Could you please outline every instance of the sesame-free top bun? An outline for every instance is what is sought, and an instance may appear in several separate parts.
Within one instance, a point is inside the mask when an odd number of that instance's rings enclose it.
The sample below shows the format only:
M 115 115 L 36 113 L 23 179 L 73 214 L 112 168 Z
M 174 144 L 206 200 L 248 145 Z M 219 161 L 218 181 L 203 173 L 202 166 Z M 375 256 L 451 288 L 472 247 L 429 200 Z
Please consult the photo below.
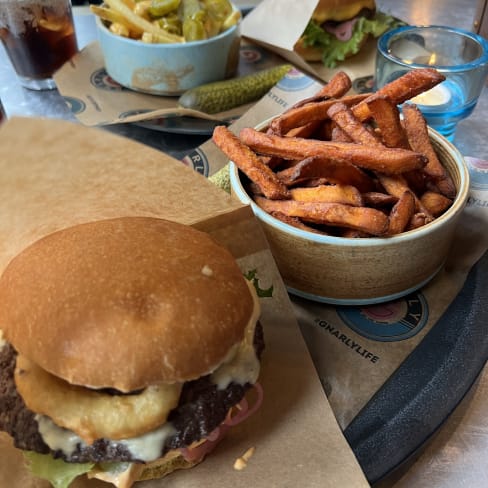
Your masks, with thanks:
M 111 387 L 124 392 L 132 391 L 154 384 L 186 381 L 207 374 L 222 362 L 232 346 L 244 338 L 244 330 L 253 312 L 253 299 L 246 281 L 231 254 L 205 233 L 184 225 L 156 218 L 126 217 L 87 223 L 64 229 L 44 237 L 24 250 L 10 262 L 0 279 L 0 323 L 7 339 L 17 351 L 49 372 L 74 384 L 95 388 Z
M 376 5 L 375 0 L 319 0 L 312 16 L 312 18 L 320 24 L 326 21 L 342 22 L 351 19 L 360 13 L 362 9 L 367 9 L 373 11 L 376 9 Z

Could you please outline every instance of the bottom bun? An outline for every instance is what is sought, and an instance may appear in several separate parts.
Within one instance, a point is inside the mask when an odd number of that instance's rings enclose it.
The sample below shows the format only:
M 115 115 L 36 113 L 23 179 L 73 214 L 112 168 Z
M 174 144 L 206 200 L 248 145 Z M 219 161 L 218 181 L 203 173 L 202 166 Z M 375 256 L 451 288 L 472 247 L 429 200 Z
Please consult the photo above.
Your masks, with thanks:
M 191 468 L 200 463 L 204 459 L 190 461 L 186 459 L 180 454 L 170 459 L 165 460 L 166 456 L 149 464 L 144 466 L 143 470 L 137 479 L 139 481 L 161 478 L 177 470 Z
M 113 472 L 100 470 L 96 468 L 87 474 L 89 479 L 98 479 L 105 482 L 113 484 L 116 488 L 129 488 L 135 482 L 162 478 L 178 470 L 192 468 L 201 462 L 203 458 L 192 460 L 187 460 L 179 450 L 173 450 L 168 452 L 165 456 L 147 464 L 131 463 L 125 471 L 121 472 Z

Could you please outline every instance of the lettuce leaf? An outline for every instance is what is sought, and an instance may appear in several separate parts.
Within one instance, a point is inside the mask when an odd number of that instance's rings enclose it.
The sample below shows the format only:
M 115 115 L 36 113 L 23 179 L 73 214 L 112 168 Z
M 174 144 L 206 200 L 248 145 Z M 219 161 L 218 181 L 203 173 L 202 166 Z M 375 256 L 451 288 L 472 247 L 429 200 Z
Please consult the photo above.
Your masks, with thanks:
M 262 297 L 267 298 L 272 297 L 273 293 L 273 285 L 266 289 L 261 288 L 259 283 L 259 279 L 257 276 L 257 269 L 253 269 L 244 274 L 244 277 L 249 281 L 251 281 L 256 291 L 258 297 Z
M 68 488 L 71 482 L 77 477 L 90 471 L 94 466 L 94 464 L 88 463 L 68 463 L 60 459 L 55 459 L 50 455 L 46 455 L 28 451 L 23 451 L 24 456 L 27 461 L 27 465 L 34 476 L 44 479 L 50 482 L 54 488 Z
M 393 17 L 380 12 L 377 12 L 373 18 L 360 17 L 355 24 L 351 38 L 347 41 L 341 41 L 331 34 L 322 29 L 315 21 L 311 20 L 308 24 L 304 32 L 304 45 L 310 47 L 316 47 L 322 50 L 322 60 L 324 65 L 329 68 L 335 68 L 339 62 L 343 61 L 348 57 L 358 53 L 362 46 L 365 35 L 371 35 L 376 38 L 388 30 L 404 23 Z

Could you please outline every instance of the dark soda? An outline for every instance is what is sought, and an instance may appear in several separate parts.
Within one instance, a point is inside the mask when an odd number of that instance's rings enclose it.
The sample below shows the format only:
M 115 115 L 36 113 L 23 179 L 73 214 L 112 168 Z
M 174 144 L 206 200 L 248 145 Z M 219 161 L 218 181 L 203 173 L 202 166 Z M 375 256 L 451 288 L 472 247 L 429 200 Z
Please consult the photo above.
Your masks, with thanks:
M 29 79 L 44 79 L 48 78 L 78 51 L 72 16 L 71 4 L 65 0 L 0 0 L 0 37 L 17 74 L 21 77 Z

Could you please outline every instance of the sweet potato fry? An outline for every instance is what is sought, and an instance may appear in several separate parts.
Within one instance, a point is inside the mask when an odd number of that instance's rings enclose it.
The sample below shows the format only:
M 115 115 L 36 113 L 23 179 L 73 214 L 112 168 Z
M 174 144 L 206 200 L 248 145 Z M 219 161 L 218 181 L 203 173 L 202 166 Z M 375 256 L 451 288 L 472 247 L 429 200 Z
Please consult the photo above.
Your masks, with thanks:
M 361 238 L 370 237 L 370 234 L 354 229 L 350 229 L 344 228 L 340 234 L 341 237 L 348 238 Z
M 351 138 L 339 127 L 335 126 L 332 130 L 330 140 L 336 142 L 352 142 Z
M 324 231 L 320 230 L 308 225 L 303 222 L 297 217 L 292 217 L 284 214 L 280 212 L 271 212 L 270 215 L 279 220 L 287 224 L 300 229 L 306 231 L 323 235 L 328 235 L 328 233 Z
M 334 99 L 328 99 L 323 101 L 307 103 L 301 106 L 291 109 L 276 117 L 270 124 L 271 132 L 277 135 L 283 135 L 288 133 L 291 129 L 305 125 L 313 121 L 321 121 L 328 118 L 327 113 L 328 108 L 337 101 Z M 359 95 L 351 95 L 343 97 L 341 101 L 349 106 L 355 105 L 367 98 L 369 94 L 363 94 Z
M 392 195 L 385 193 L 377 192 L 371 191 L 373 192 L 366 192 L 362 193 L 362 198 L 365 205 L 368 206 L 377 208 L 380 207 L 386 207 L 394 205 L 398 200 L 398 198 Z
M 389 216 L 389 224 L 388 235 L 395 235 L 404 231 L 410 222 L 415 210 L 415 199 L 413 193 L 407 189 L 401 196 L 398 201 L 393 207 Z
M 401 123 L 399 110 L 396 105 L 392 103 L 390 99 L 384 96 L 376 95 L 369 98 L 366 102 L 372 114 L 372 118 L 375 122 L 380 132 L 383 143 L 388 147 L 399 147 L 409 149 L 410 147 L 403 127 Z
M 312 136 L 320 127 L 322 125 L 322 121 L 313 121 L 303 126 L 292 129 L 285 135 L 288 137 L 297 137 L 308 138 Z
M 344 96 L 350 89 L 352 85 L 352 82 L 350 78 L 345 72 L 339 71 L 316 93 L 311 97 L 301 100 L 293 105 L 291 109 L 303 106 L 305 104 L 324 100 L 330 98 L 339 98 Z
M 412 217 L 407 228 L 407 230 L 412 230 L 423 226 L 432 221 L 431 217 L 421 212 L 416 212 Z
M 435 217 L 437 217 L 446 211 L 452 204 L 452 200 L 441 194 L 436 192 L 431 191 L 427 191 L 420 196 L 420 200 L 425 209 L 426 209 Z
M 402 175 L 391 175 L 377 174 L 378 179 L 386 191 L 391 195 L 399 199 L 401 198 L 405 191 L 409 191 L 410 189 L 405 179 Z M 433 220 L 433 216 L 427 211 L 418 198 L 414 194 L 415 208 L 416 212 L 422 213 L 431 220 Z
M 338 203 L 355 206 L 362 206 L 363 204 L 361 194 L 354 186 L 348 185 L 320 185 L 320 186 L 309 188 L 294 188 L 290 190 L 292 200 L 314 202 Z
M 445 80 L 444 75 L 432 68 L 424 68 L 420 69 L 415 69 L 410 71 L 376 91 L 376 94 L 369 96 L 384 96 L 390 99 L 394 105 L 398 105 L 435 86 Z M 353 107 L 354 114 L 362 121 L 369 119 L 372 115 L 368 105 L 368 98 Z
M 243 128 L 239 135 L 242 141 L 255 151 L 262 154 L 279 156 L 288 159 L 303 159 L 309 157 L 317 156 L 331 159 L 339 163 L 352 163 L 362 168 L 378 171 L 388 174 L 393 174 L 423 167 L 427 160 L 422 154 L 400 148 L 372 147 L 355 144 L 287 137 L 281 137 L 262 133 L 250 128 Z
M 341 102 L 337 102 L 328 109 L 327 113 L 331 119 L 335 122 L 340 129 L 347 134 L 350 139 L 354 142 L 360 144 L 368 145 L 376 147 L 383 147 L 383 145 L 375 135 L 360 121 L 355 117 L 350 108 Z
M 281 182 L 273 171 L 268 166 L 264 164 L 256 154 L 244 144 L 225 126 L 218 126 L 214 129 L 213 136 L 213 141 L 249 178 L 259 186 L 265 196 L 271 199 L 281 199 L 289 197 L 289 192 L 286 186 Z
M 338 184 L 348 184 L 354 186 L 361 192 L 365 192 L 375 190 L 376 186 L 372 178 L 359 168 L 352 164 L 338 164 L 326 158 L 315 157 L 311 157 L 303 160 L 294 166 L 285 170 L 278 172 L 277 175 L 282 182 L 287 186 L 293 186 L 299 183 L 303 184 L 305 180 L 325 178 L 329 183 Z
M 433 179 L 436 185 L 443 194 L 449 198 L 454 198 L 456 193 L 456 188 L 450 176 L 438 158 L 432 145 L 429 137 L 427 125 L 421 112 L 415 104 L 405 104 L 403 108 L 404 124 L 409 143 L 412 149 L 420 152 L 426 156 L 428 161 L 423 170 L 429 177 Z
M 375 236 L 381 236 L 387 233 L 389 224 L 387 215 L 378 210 L 365 207 L 354 207 L 347 205 L 332 203 L 303 202 L 291 200 L 271 200 L 261 197 L 257 197 L 255 201 L 265 212 L 279 212 L 292 217 L 297 217 L 307 222 L 351 228 L 362 231 Z
M 424 119 L 415 106 L 404 102 L 443 81 L 444 76 L 434 69 L 428 68 L 411 71 L 372 94 L 356 95 L 345 95 L 351 87 L 351 81 L 347 74 L 339 72 L 313 96 L 299 102 L 271 121 L 262 129 L 242 128 L 238 137 L 223 127 L 215 128 L 213 140 L 222 150 L 248 177 L 245 190 L 263 210 L 283 222 L 306 231 L 348 238 L 395 235 L 427 224 L 446 211 L 457 191 L 449 173 L 437 156 Z M 404 121 L 400 116 L 400 103 L 405 113 Z

